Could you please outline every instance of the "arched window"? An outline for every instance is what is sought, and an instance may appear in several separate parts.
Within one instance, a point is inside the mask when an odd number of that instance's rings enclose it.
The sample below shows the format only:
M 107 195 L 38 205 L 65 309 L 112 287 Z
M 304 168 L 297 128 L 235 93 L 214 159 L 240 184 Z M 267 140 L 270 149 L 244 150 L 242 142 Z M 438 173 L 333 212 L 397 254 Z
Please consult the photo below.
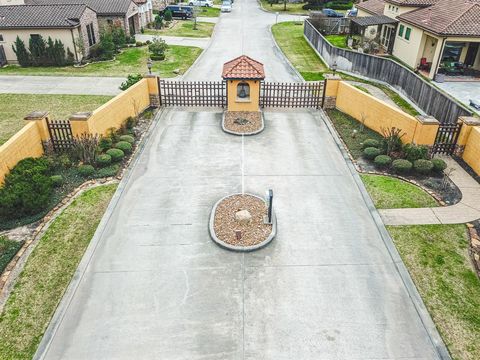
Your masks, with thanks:
M 237 86 L 237 97 L 240 99 L 249 99 L 250 97 L 250 87 L 248 83 L 244 82 L 240 82 Z

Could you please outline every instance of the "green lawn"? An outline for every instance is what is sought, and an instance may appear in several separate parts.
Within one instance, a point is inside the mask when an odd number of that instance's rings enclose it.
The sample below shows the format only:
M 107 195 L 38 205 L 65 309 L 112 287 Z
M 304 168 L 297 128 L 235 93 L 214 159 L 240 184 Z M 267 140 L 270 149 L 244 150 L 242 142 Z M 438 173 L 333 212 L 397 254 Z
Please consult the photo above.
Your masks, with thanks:
M 0 75 L 14 74 L 29 75 L 57 75 L 80 76 L 100 76 L 125 77 L 129 74 L 134 73 L 145 73 L 147 69 L 148 51 L 147 47 L 127 48 L 123 52 L 117 55 L 116 60 L 108 62 L 95 63 L 82 68 L 66 67 L 32 67 L 24 68 L 16 66 L 10 66 L 0 69 Z M 172 71 L 179 69 L 181 74 L 187 70 L 201 53 L 202 49 L 195 47 L 191 47 L 170 45 L 166 53 L 166 59 L 163 61 L 155 61 L 153 67 L 153 71 L 164 78 L 174 77 L 178 75 Z
M 0 94 L 0 145 L 4 143 L 27 123 L 23 118 L 29 113 L 36 110 L 44 110 L 50 112 L 50 117 L 56 119 L 65 119 L 74 112 L 85 111 L 91 111 L 97 108 L 112 98 L 111 96 L 70 95 L 49 95 L 43 94 L 39 95 L 33 94 Z
M 310 10 L 305 10 L 301 8 L 307 3 L 288 3 L 287 1 L 286 8 L 286 12 L 285 10 L 285 6 L 283 1 L 277 4 L 271 4 L 266 0 L 261 0 L 261 3 L 264 9 L 271 12 L 275 12 L 293 14 L 308 14 Z
M 366 127 L 362 131 L 360 122 L 356 120 L 352 117 L 335 109 L 332 110 L 327 110 L 327 113 L 337 131 L 344 141 L 353 157 L 356 159 L 360 158 L 363 154 L 363 148 L 362 143 L 368 139 L 374 139 L 380 141 L 384 138 L 378 133 Z M 354 131 L 356 131 L 355 135 L 353 137 Z
M 348 47 L 346 42 L 347 36 L 345 35 L 328 35 L 324 37 L 334 46 L 347 49 Z
M 438 207 L 438 205 L 434 198 L 429 194 L 423 190 L 421 188 L 399 179 L 393 177 L 376 175 L 368 175 L 362 174 L 361 177 L 375 205 L 378 209 L 409 208 Z
M 219 17 L 221 12 L 220 9 L 221 8 L 211 7 L 201 7 L 198 14 L 199 17 Z
M 6 267 L 10 261 L 15 255 L 21 247 L 23 243 L 21 242 L 10 240 L 4 236 L 0 236 L 0 275 Z
M 297 70 L 298 70 L 305 80 L 309 81 L 322 80 L 323 78 L 323 73 L 327 70 L 326 66 L 307 42 L 303 36 L 303 24 L 295 22 L 287 22 L 277 24 L 272 27 L 272 31 L 275 39 L 285 55 Z
M 164 36 L 192 37 L 197 38 L 211 37 L 215 24 L 213 23 L 197 22 L 197 29 L 195 30 L 193 29 L 194 25 L 194 21 L 178 21 L 172 28 L 159 30 L 151 29 L 145 29 L 145 34 Z
M 0 359 L 31 359 L 34 354 L 55 310 L 65 291 L 91 239 L 116 188 L 116 184 L 94 188 L 85 192 L 72 203 L 53 223 L 41 239 L 29 257 L 0 316 Z
M 468 238 L 465 225 L 425 225 L 421 226 L 413 226 L 387 227 L 406 266 L 451 354 L 453 359 L 480 359 L 480 294 L 480 282 L 473 269 L 468 252 Z

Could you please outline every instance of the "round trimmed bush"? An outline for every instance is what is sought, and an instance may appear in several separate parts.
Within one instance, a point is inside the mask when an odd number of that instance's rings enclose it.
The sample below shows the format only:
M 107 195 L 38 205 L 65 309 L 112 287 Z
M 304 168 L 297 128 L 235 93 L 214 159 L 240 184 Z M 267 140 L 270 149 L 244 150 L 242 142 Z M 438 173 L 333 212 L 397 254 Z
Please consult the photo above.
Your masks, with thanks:
M 114 164 L 115 165 L 108 166 L 98 170 L 96 176 L 96 177 L 100 178 L 111 177 L 116 176 L 120 168 L 118 165 Z
M 441 159 L 435 158 L 430 161 L 433 163 L 433 170 L 440 173 L 444 171 L 447 167 L 447 165 L 445 161 Z
M 115 144 L 115 148 L 118 149 L 122 150 L 125 154 L 128 154 L 132 152 L 132 144 L 126 141 L 119 141 L 119 142 Z
M 88 177 L 92 176 L 95 172 L 95 170 L 93 166 L 91 165 L 80 165 L 78 168 L 78 170 L 79 174 L 83 177 Z
M 415 171 L 421 174 L 425 174 L 424 175 L 428 174 L 433 170 L 434 166 L 431 160 L 419 159 L 414 162 L 414 167 Z
M 362 144 L 362 148 L 364 149 L 370 147 L 379 148 L 380 146 L 380 142 L 374 139 L 366 139 Z
M 53 175 L 49 177 L 54 187 L 60 187 L 63 183 L 63 179 L 62 175 Z
M 111 148 L 113 144 L 112 139 L 108 137 L 102 137 L 99 142 L 99 143 L 98 147 L 103 151 L 105 151 Z
M 410 172 L 413 166 L 413 165 L 410 161 L 403 159 L 397 159 L 392 162 L 392 167 L 394 171 L 398 173 L 403 174 Z
M 116 149 L 110 149 L 105 153 L 109 155 L 110 155 L 113 162 L 121 161 L 124 158 L 125 154 L 121 149 L 114 148 Z
M 130 143 L 130 144 L 134 144 L 135 140 L 133 136 L 129 135 L 123 135 L 119 137 L 120 141 L 124 141 Z
M 381 155 L 381 150 L 375 147 L 368 147 L 364 149 L 363 153 L 366 158 L 372 160 L 376 158 L 377 156 Z
M 391 164 L 392 160 L 390 156 L 386 155 L 377 155 L 379 156 L 375 157 L 374 162 L 375 166 L 379 168 L 386 168 Z
M 110 165 L 112 161 L 112 157 L 108 154 L 102 154 L 97 157 L 97 163 L 100 167 L 104 167 Z

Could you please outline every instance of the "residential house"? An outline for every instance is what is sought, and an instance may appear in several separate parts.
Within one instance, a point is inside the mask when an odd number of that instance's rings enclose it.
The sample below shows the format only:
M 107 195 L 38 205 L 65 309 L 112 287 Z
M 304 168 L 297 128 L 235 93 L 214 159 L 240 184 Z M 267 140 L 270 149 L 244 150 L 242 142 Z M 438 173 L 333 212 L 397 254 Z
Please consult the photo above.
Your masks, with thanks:
M 140 25 L 142 28 L 146 28 L 148 24 L 154 21 L 153 12 L 153 5 L 152 0 L 134 0 L 138 7 L 138 9 L 140 20 Z
M 0 6 L 0 51 L 4 54 L 8 63 L 17 63 L 17 57 L 12 47 L 17 37 L 23 40 L 28 48 L 30 37 L 41 36 L 46 40 L 50 37 L 54 40 L 60 40 L 64 45 L 66 51 L 67 47 L 74 55 L 76 61 L 80 61 L 84 56 L 88 56 L 90 48 L 99 41 L 99 32 L 97 18 L 95 11 L 83 4 L 68 4 L 64 5 L 14 5 Z M 80 42 L 84 46 L 79 46 Z
M 132 36 L 136 33 L 139 33 L 141 26 L 138 6 L 133 0 L 25 0 L 25 4 L 84 4 L 94 10 L 97 14 L 98 23 L 100 30 L 113 25 L 119 25 L 124 27 L 126 34 Z
M 357 4 L 359 11 L 358 16 L 366 18 L 385 16 L 395 20 L 395 23 L 382 25 L 379 36 L 381 44 L 394 56 L 410 67 L 419 70 L 426 76 L 432 79 L 439 73 L 470 78 L 480 78 L 480 53 L 479 49 L 480 37 L 480 0 L 370 0 Z

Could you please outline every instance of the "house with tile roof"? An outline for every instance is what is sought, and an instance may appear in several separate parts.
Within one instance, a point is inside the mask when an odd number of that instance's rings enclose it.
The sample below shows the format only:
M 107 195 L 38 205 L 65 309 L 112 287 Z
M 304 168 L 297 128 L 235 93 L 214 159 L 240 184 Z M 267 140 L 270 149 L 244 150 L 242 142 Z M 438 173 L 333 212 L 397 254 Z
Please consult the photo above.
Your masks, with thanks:
M 383 26 L 379 37 L 383 46 L 390 45 L 392 55 L 413 69 L 417 69 L 432 80 L 438 74 L 444 74 L 448 77 L 467 80 L 480 78 L 480 0 L 368 0 L 357 4 L 360 16 L 379 16 L 383 5 L 383 15 L 395 19 L 397 23 Z
M 90 8 L 84 4 L 68 4 L 66 5 L 14 5 L 0 6 L 0 51 L 8 63 L 18 63 L 17 58 L 12 46 L 18 36 L 28 47 L 29 39 L 36 36 L 41 36 L 46 40 L 50 37 L 54 40 L 59 40 L 64 44 L 65 50 L 69 49 L 74 55 L 76 62 L 89 55 L 90 48 L 96 44 L 99 40 L 99 31 L 96 13 Z M 78 45 L 83 43 L 83 47 Z

